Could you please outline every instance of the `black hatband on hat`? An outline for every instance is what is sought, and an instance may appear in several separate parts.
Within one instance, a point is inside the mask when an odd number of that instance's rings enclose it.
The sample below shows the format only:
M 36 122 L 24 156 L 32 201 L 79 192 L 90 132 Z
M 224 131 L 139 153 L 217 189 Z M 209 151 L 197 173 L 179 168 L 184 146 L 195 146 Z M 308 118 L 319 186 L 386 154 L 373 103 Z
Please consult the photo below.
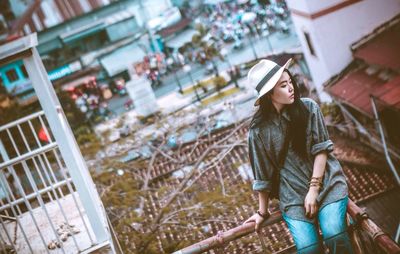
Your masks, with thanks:
M 282 66 L 277 65 L 273 68 L 272 68 L 270 72 L 257 84 L 256 89 L 258 93 L 260 92 L 262 88 L 269 79 L 275 74 L 276 74 L 281 67 Z

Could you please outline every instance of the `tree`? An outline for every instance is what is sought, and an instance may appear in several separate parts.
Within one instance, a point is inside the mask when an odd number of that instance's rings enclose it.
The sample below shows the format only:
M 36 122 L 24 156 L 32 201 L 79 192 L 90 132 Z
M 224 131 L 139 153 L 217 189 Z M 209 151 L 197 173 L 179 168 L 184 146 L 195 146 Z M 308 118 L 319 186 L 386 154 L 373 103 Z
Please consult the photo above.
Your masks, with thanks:
M 203 238 L 209 234 L 201 228 L 208 223 L 225 223 L 236 224 L 226 215 L 227 211 L 234 211 L 237 206 L 236 202 L 245 202 L 252 193 L 248 183 L 225 183 L 226 173 L 222 170 L 229 154 L 240 147 L 247 147 L 246 136 L 239 133 L 249 123 L 246 121 L 221 134 L 210 132 L 213 122 L 198 118 L 195 122 L 199 123 L 198 139 L 187 145 L 179 145 L 176 150 L 166 149 L 167 138 L 171 133 L 175 133 L 189 126 L 172 126 L 173 123 L 160 119 L 155 124 L 165 132 L 155 140 L 151 140 L 140 137 L 133 138 L 137 148 L 147 145 L 152 151 L 152 157 L 146 160 L 137 160 L 126 164 L 118 162 L 117 158 L 108 158 L 103 161 L 102 167 L 109 170 L 94 176 L 94 180 L 99 189 L 105 207 L 125 253 L 160 253 L 159 242 L 163 252 L 170 253 L 191 243 L 194 239 L 190 238 L 194 231 Z M 172 170 L 167 172 L 159 172 L 164 164 L 169 164 Z M 117 170 L 122 170 L 123 176 L 116 177 Z M 171 239 L 169 235 L 182 238 L 178 241 Z
M 183 49 L 186 54 L 194 54 L 196 61 L 203 65 L 207 64 L 209 62 L 212 64 L 214 72 L 215 72 L 216 76 L 219 76 L 219 72 L 217 67 L 215 63 L 215 58 L 217 57 L 223 60 L 223 56 L 219 52 L 217 44 L 217 39 L 209 36 L 208 31 L 203 25 L 199 24 L 196 27 L 198 34 L 193 35 L 192 41 L 186 44 Z

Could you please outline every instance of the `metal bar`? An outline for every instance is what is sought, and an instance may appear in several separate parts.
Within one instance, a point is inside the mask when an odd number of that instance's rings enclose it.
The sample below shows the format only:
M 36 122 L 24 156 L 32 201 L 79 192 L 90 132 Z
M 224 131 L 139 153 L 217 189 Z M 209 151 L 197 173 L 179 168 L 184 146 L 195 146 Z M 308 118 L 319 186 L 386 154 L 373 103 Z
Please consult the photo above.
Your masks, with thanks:
M 42 147 L 42 146 L 37 136 L 37 134 L 30 120 L 29 119 L 28 123 L 30 127 L 34 137 L 38 146 L 38 147 Z M 36 167 L 37 164 L 35 159 L 33 159 L 33 161 L 38 172 L 40 178 L 43 183 L 43 185 L 46 189 L 47 185 L 44 179 L 40 169 L 37 165 Z M 53 201 L 52 195 L 49 192 L 48 195 L 51 201 Z
M 21 229 L 21 231 L 25 240 L 27 244 L 29 249 L 30 249 L 31 253 L 33 253 L 33 250 L 31 246 L 24 230 L 19 220 L 18 215 L 14 209 L 14 206 L 13 206 L 11 201 L 8 195 L 6 197 L 8 203 L 11 204 L 10 208 L 17 220 L 18 221 L 16 221 L 18 225 Z M 12 199 L 15 200 L 15 198 L 8 183 L 9 182 L 6 182 L 6 186 L 11 195 Z M 4 174 L 0 174 L 0 178 L 1 176 L 4 181 L 5 179 Z M 20 214 L 22 214 L 19 207 L 17 206 L 16 206 L 19 213 Z
M 8 155 L 1 140 L 0 141 L 0 154 L 2 157 L 4 161 L 9 160 Z M 0 190 L 4 192 L 6 194 L 4 195 L 9 195 L 9 194 L 3 185 L 5 185 L 6 184 L 1 182 L 3 181 L 0 179 Z M 0 200 L 0 206 L 3 206 L 4 204 L 2 197 Z M 8 210 L 5 210 L 5 215 L 8 216 L 9 216 Z M 0 169 L 0 174 L 4 174 L 1 171 Z
M 5 232 L 7 238 L 10 243 L 11 247 L 12 245 L 15 250 L 15 247 L 10 235 L 9 234 L 9 233 L 4 222 L 2 217 L 0 217 L 0 222 Z M 3 238 L 1 233 L 0 232 L 1 240 L 5 243 L 6 243 Z
M 28 211 L 32 218 L 32 220 L 38 232 L 43 243 L 47 253 L 49 253 L 47 246 L 42 234 L 41 235 L 40 229 L 34 216 L 32 210 L 33 210 L 29 202 L 26 198 L 26 195 L 23 189 L 18 177 L 12 169 L 11 171 L 9 166 L 9 172 L 10 170 L 14 178 L 18 188 L 21 193 L 23 200 L 24 198 L 24 203 L 26 204 Z
M 7 220 L 16 221 L 16 218 L 14 217 L 2 215 L 0 215 L 0 217 L 6 219 Z
M 5 191 L 10 191 L 7 193 L 7 197 L 10 194 L 14 201 L 16 199 L 14 195 L 11 190 L 11 189 L 8 184 L 7 179 L 4 175 L 0 167 L 0 175 L 4 185 L 8 187 L 8 190 Z M 1 140 L 0 141 L 0 151 L 1 155 L 5 161 L 9 160 L 9 157 L 7 151 L 5 149 L 3 144 Z M 19 213 L 19 214 L 23 214 L 22 213 L 18 205 L 16 206 Z
M 93 244 L 94 246 L 94 242 L 93 240 L 86 222 L 79 206 L 75 196 L 75 192 L 72 187 L 69 181 L 67 181 L 67 187 L 71 194 L 75 205 L 77 209 L 84 226 L 90 240 L 92 246 Z M 60 171 L 64 179 L 68 179 L 63 169 L 63 166 L 60 159 L 58 154 L 54 148 L 53 150 L 52 150 L 56 158 L 56 160 L 60 168 Z
M 42 146 L 39 140 L 36 132 L 31 122 L 31 120 L 28 120 L 28 125 L 29 125 L 34 137 L 36 142 L 38 146 L 39 147 L 41 147 Z
M 17 128 L 21 136 L 26 147 L 28 151 L 31 151 L 30 147 L 21 128 L 19 123 L 17 126 Z
M 42 175 L 41 170 L 36 161 L 35 157 L 33 157 L 32 160 L 37 171 L 41 180 L 43 183 L 43 188 L 47 188 L 48 187 L 45 180 Z M 53 198 L 50 192 L 47 192 L 48 196 L 51 201 L 53 201 Z M 49 185 L 51 184 L 49 181 Z M 45 171 L 45 169 L 42 170 Z
M 57 183 L 58 181 L 48 160 L 46 155 L 44 154 L 41 155 L 45 158 L 45 164 L 49 170 L 50 171 L 50 175 L 51 175 L 54 181 L 54 183 Z M 61 188 L 58 188 L 58 192 L 60 193 L 61 197 L 64 197 L 64 195 Z M 39 157 L 41 161 L 42 160 L 40 155 L 37 156 Z
M 0 199 L 0 207 L 5 205 L 4 204 L 4 203 L 2 199 Z M 10 216 L 8 212 L 8 210 L 4 210 L 6 216 Z M 5 188 L 4 190 L 6 191 Z M 7 194 L 8 196 L 8 191 Z
M 36 199 L 37 199 L 49 222 L 51 228 L 58 242 L 62 243 L 62 242 L 56 230 L 54 225 L 46 208 L 46 206 L 42 198 L 40 193 L 39 193 L 35 182 L 34 181 L 33 177 L 25 161 L 24 163 L 22 164 L 26 175 L 27 175 L 28 181 L 30 184 L 33 190 L 36 194 Z M 65 252 L 65 250 L 62 244 L 61 245 L 61 249 L 64 254 Z M 42 234 L 40 231 L 39 234 Z M 58 199 L 56 199 L 57 201 L 58 203 Z
M 9 129 L 6 129 L 6 131 L 10 139 L 10 141 L 11 141 L 14 148 L 18 156 L 20 156 L 20 153 L 17 146 L 16 145 L 14 140 L 11 134 Z M 1 169 L 1 165 L 0 167 Z
M 22 52 L 29 50 L 29 49 L 38 45 L 37 37 L 36 33 L 32 33 L 32 34 L 25 36 L 6 44 L 0 46 L 0 60 L 4 61 L 5 59 L 14 56 L 12 55 L 17 55 Z M 16 34 L 15 30 L 9 33 L 12 34 Z M 22 21 L 23 22 L 19 24 L 24 24 L 22 19 Z M 32 14 L 28 15 L 26 16 L 32 16 L 30 15 Z M 13 28 L 15 28 L 14 25 Z
M 14 62 L 23 58 L 28 57 L 31 55 L 31 51 L 29 50 L 24 50 L 26 51 L 19 52 L 14 55 L 3 58 L 2 59 L 0 55 L 0 65 L 2 66 L 8 64 L 12 62 Z
M 49 79 L 39 54 L 36 48 L 32 48 L 32 56 L 27 58 L 23 59 L 26 68 L 37 96 L 48 121 L 50 128 L 59 147 L 60 151 L 78 192 L 90 223 L 96 238 L 96 242 L 103 242 L 111 239 L 108 230 L 101 201 L 78 146 L 61 107 L 59 108 L 60 104 L 53 87 Z
M 19 119 L 13 122 L 11 122 L 7 124 L 0 126 L 0 132 L 15 126 L 19 124 L 35 118 L 41 115 L 44 115 L 44 111 L 39 111 L 41 112 L 34 113 L 30 115 Z
M 58 145 L 55 143 L 50 143 L 50 144 L 43 146 L 42 147 L 30 152 L 24 154 L 9 160 L 4 162 L 0 164 L 0 170 L 1 170 L 15 164 L 28 159 L 37 155 L 38 154 L 46 152 L 56 147 Z
M 400 178 L 394 165 L 393 164 L 388 152 L 386 141 L 383 129 L 379 116 L 376 106 L 374 97 L 372 95 L 370 96 L 371 104 L 373 109 L 375 121 L 377 124 L 378 130 L 380 134 L 381 138 L 381 141 L 383 146 L 386 159 L 392 172 L 394 176 L 398 186 L 400 185 Z
M 5 205 L 0 207 L 0 211 L 10 208 L 12 205 L 16 205 L 24 202 L 24 198 L 20 198 L 16 200 L 8 203 L 8 204 Z M 66 182 L 72 182 L 72 179 L 70 178 L 66 181 L 61 181 L 56 184 L 53 185 L 55 188 L 66 185 Z M 46 193 L 51 191 L 51 187 L 46 187 L 48 188 L 40 189 L 39 192 L 41 194 Z M 26 199 L 30 200 L 35 198 L 36 197 L 36 193 L 32 193 L 26 196 Z M 21 211 L 20 214 L 22 214 Z
M 62 214 L 64 218 L 67 223 L 68 225 L 69 223 L 69 221 L 61 204 L 58 198 L 56 196 L 56 201 Z M 80 249 L 75 237 L 73 233 L 72 236 L 72 237 L 75 244 L 78 250 L 79 252 L 80 250 Z M 50 185 L 50 188 L 52 188 L 52 192 L 54 193 L 56 192 L 53 186 L 54 185 Z M 48 163 L 47 157 L 45 156 L 46 163 Z M 68 184 L 68 180 L 66 183 Z
M 1 233 L 0 234 L 0 240 L 1 244 L 0 247 L 2 251 L 2 253 L 7 254 L 7 252 L 6 248 L 7 244 Z M 0 223 L 3 224 L 3 222 L 1 219 Z M 15 252 L 15 247 L 14 250 Z M 4 225 L 3 226 L 4 228 Z
M 44 129 L 45 133 L 49 140 L 49 142 L 52 142 L 53 141 L 50 135 L 46 125 L 45 124 L 42 118 L 42 116 L 39 116 L 39 120 L 41 124 L 43 129 Z
M 0 172 L 0 176 L 2 180 L 5 184 L 6 185 L 8 194 L 10 195 L 13 200 L 17 200 L 12 192 L 11 188 L 10 188 L 8 183 L 6 177 L 5 177 L 3 172 Z M 11 204 L 9 200 L 7 198 L 8 204 L 5 204 L 4 207 L 8 207 L 4 209 L 4 210 L 8 208 L 13 208 L 9 205 Z M 15 204 L 17 208 L 17 210 L 20 216 L 23 213 L 17 204 Z M 1 209 L 3 206 L 0 208 L 0 212 L 1 211 L 3 210 Z M 15 216 L 18 216 L 18 214 L 15 214 Z M 8 196 L 9 195 L 5 196 L 8 197 Z

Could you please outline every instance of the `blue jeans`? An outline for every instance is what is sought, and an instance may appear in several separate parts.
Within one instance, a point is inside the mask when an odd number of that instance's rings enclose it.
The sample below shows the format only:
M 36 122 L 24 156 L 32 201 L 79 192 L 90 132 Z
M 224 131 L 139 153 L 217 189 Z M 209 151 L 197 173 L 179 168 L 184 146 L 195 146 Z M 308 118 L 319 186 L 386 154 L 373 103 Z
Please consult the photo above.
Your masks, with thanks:
M 330 254 L 353 254 L 353 251 L 348 233 L 347 234 L 346 213 L 347 205 L 348 201 L 348 197 L 345 198 L 325 206 L 318 211 L 318 222 L 322 232 L 323 240 L 328 248 Z M 282 215 L 290 231 L 296 246 L 298 253 L 305 254 L 315 254 L 324 253 L 322 249 L 322 243 L 318 233 L 318 225 L 304 221 L 291 219 L 284 214 Z

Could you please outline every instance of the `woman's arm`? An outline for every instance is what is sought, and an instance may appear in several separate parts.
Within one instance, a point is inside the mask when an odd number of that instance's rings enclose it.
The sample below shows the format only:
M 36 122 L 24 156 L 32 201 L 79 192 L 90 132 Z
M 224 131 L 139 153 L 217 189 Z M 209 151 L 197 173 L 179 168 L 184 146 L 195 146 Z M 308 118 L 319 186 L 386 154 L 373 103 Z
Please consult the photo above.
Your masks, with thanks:
M 268 211 L 269 193 L 269 192 L 264 191 L 260 191 L 258 192 L 259 204 L 259 210 L 262 214 L 266 214 Z
M 246 220 L 243 224 L 245 224 L 249 222 L 255 222 L 255 230 L 257 233 L 261 229 L 261 225 L 264 220 L 268 218 L 270 214 L 268 210 L 269 194 L 269 192 L 267 191 L 258 191 L 259 205 L 259 210 L 258 210 L 263 216 L 259 215 L 261 214 L 256 213 Z
M 312 177 L 323 177 L 327 160 L 327 152 L 323 151 L 325 152 L 321 152 L 316 155 L 314 160 L 313 171 Z
M 318 210 L 317 203 L 316 199 L 317 199 L 320 188 L 321 187 L 315 186 L 310 186 L 304 202 L 306 216 L 310 217 L 311 218 L 316 214 Z M 315 156 L 313 167 L 313 170 L 312 177 L 323 179 L 323 177 L 325 170 L 327 159 L 327 153 L 328 152 L 324 151 L 319 153 Z

